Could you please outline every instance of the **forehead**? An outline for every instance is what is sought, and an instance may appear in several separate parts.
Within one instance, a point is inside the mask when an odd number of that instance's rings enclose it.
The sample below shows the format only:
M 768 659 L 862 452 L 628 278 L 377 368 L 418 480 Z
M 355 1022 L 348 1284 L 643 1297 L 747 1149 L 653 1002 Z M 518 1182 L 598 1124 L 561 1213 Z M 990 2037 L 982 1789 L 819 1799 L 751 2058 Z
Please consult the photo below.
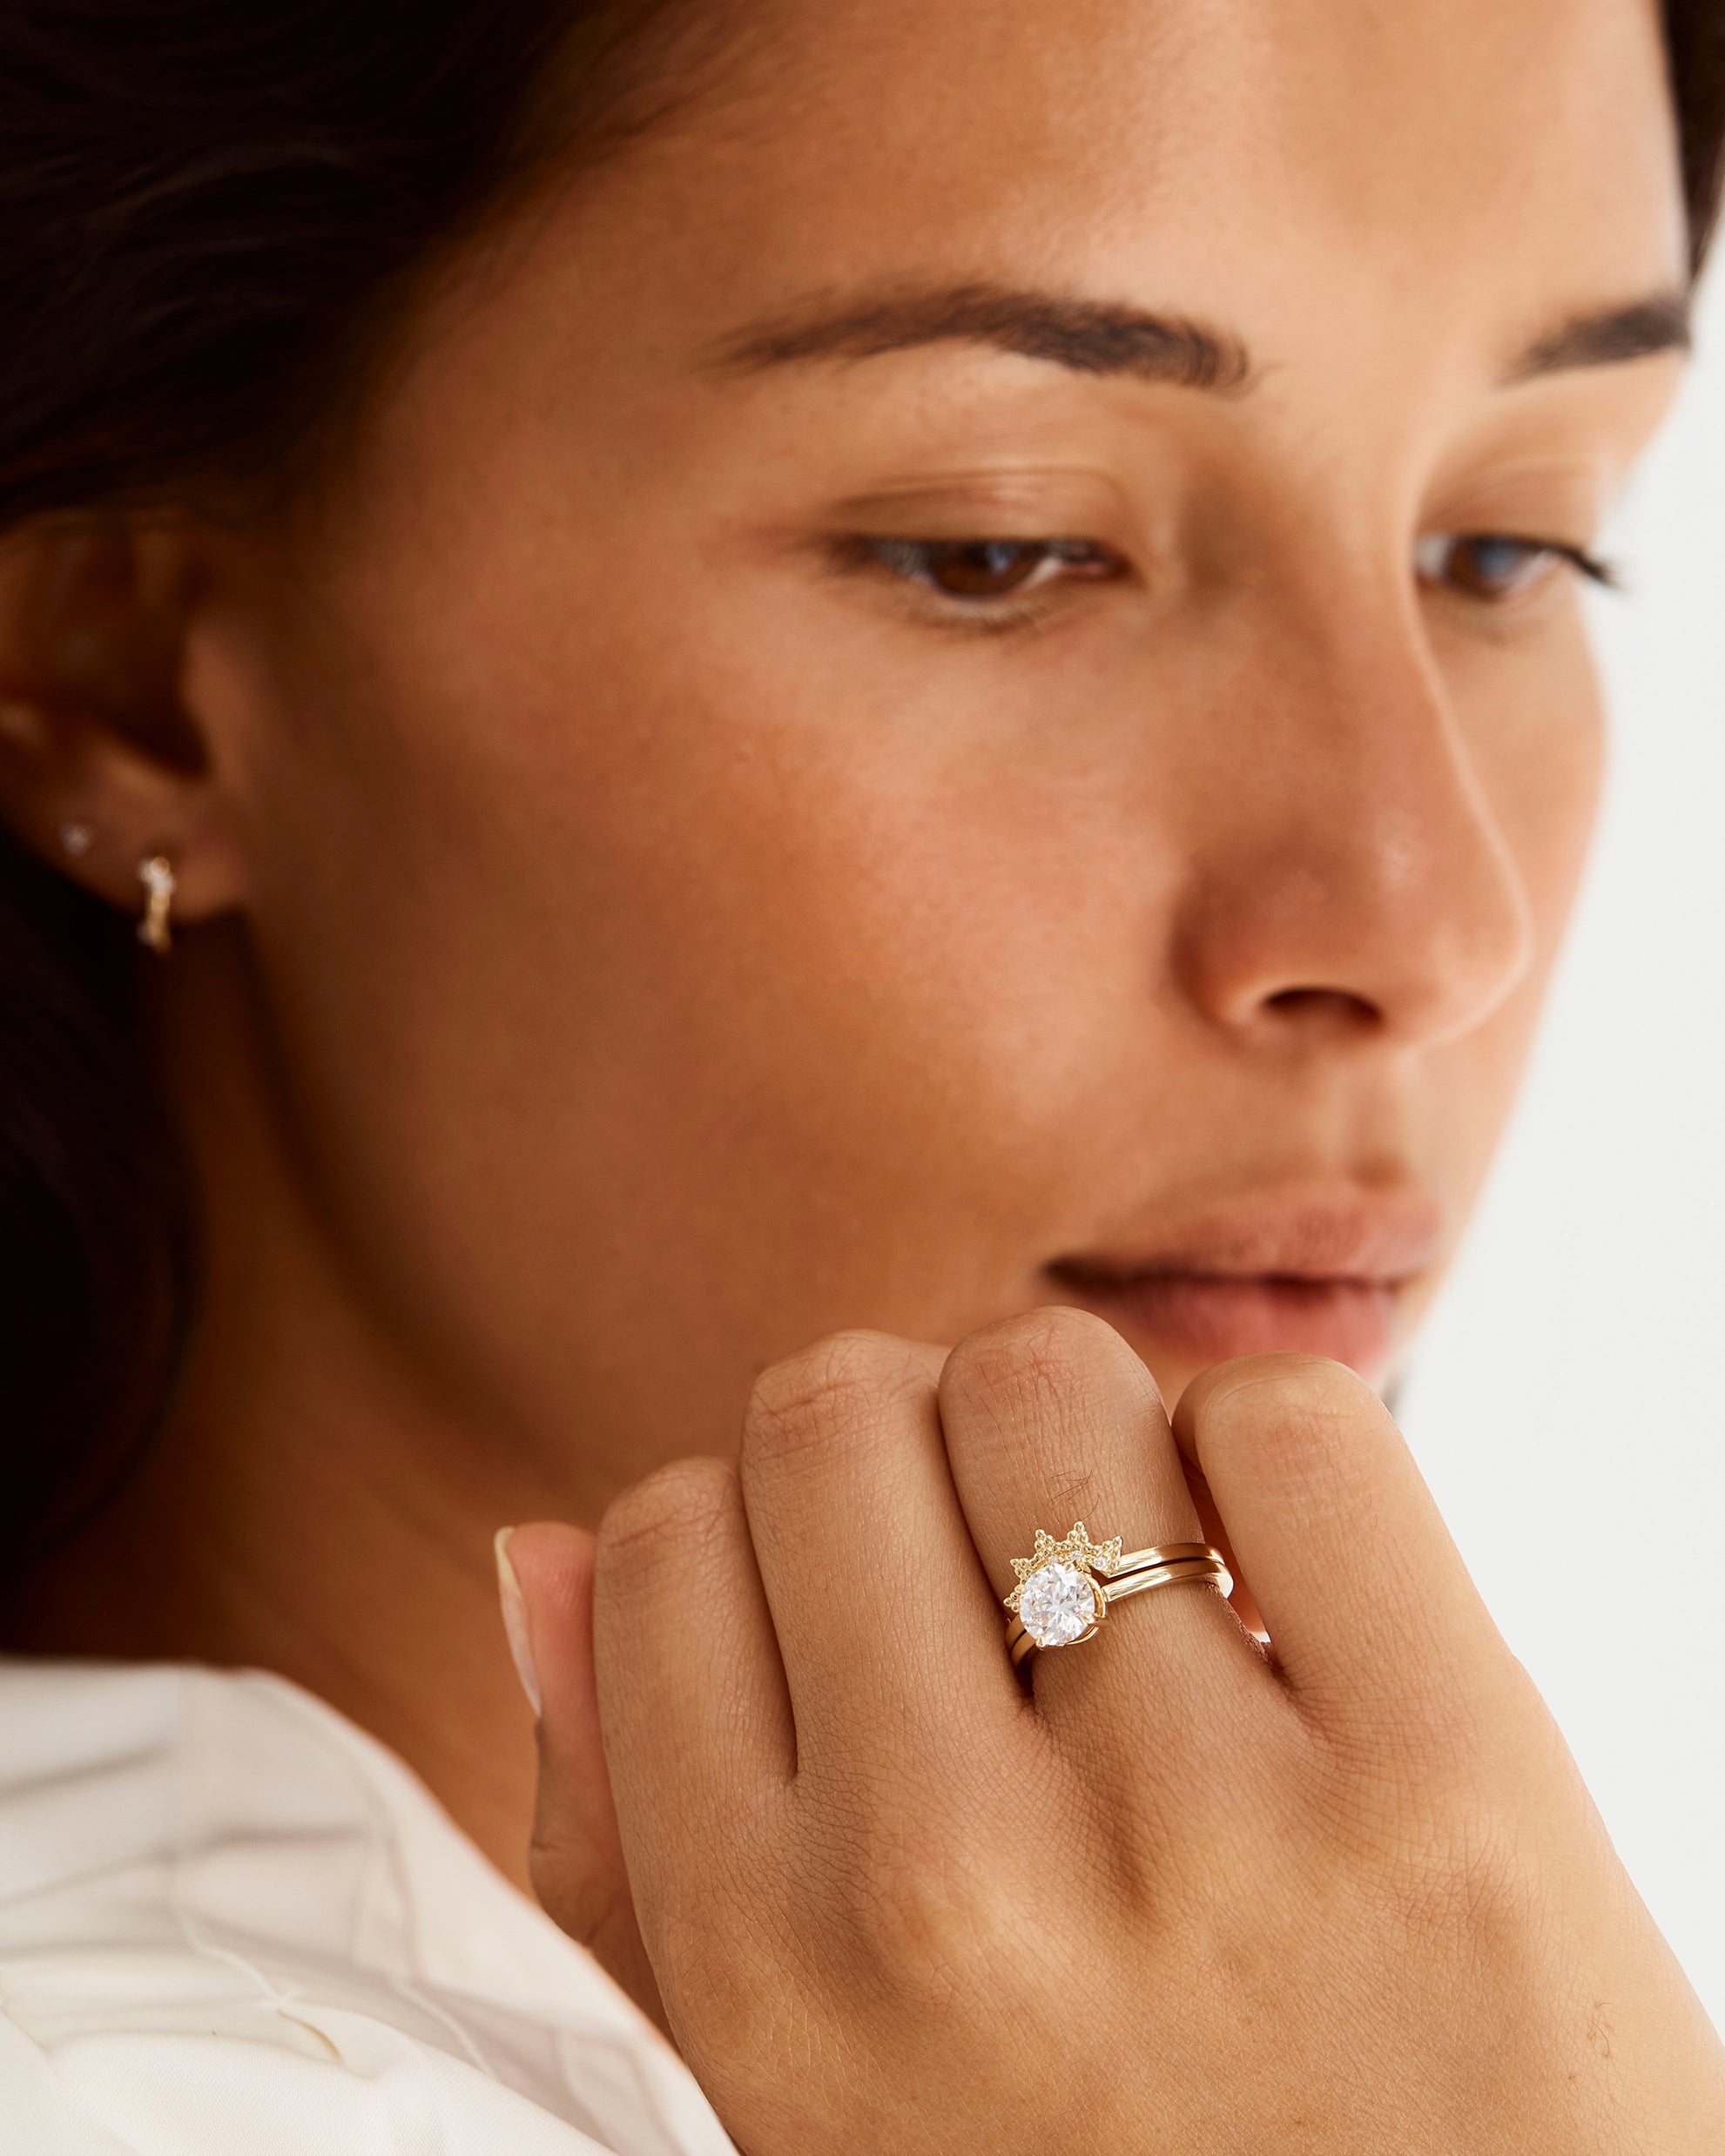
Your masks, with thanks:
M 1536 325 L 1553 310 L 1681 277 L 1685 244 L 1657 10 L 1649 0 L 767 0 L 708 94 L 603 177 L 590 200 L 590 234 L 607 229 L 641 273 L 653 257 L 671 272 L 685 313 L 740 312 L 766 298 L 899 276 L 977 275 L 1168 300 L 1230 319 L 1243 298 L 1309 304 L 1314 272 L 1344 307 L 1351 273 L 1386 299 L 1502 319 L 1506 334 Z

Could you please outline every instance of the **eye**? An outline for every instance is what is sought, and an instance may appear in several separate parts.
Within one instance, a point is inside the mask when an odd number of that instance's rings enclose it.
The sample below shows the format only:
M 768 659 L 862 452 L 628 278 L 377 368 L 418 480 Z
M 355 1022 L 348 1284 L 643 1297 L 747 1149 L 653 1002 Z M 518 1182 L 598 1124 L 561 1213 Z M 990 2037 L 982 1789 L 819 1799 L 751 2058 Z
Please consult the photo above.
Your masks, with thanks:
M 1062 538 L 1023 540 L 980 538 L 953 541 L 866 538 L 853 543 L 863 561 L 904 582 L 916 583 L 947 598 L 971 603 L 1019 596 L 1059 578 L 1109 576 L 1118 572 L 1118 559 L 1095 542 Z
M 1566 566 L 1603 585 L 1614 583 L 1611 569 L 1580 547 L 1556 541 L 1490 533 L 1463 535 L 1435 534 L 1421 538 L 1415 549 L 1415 569 L 1422 581 L 1486 604 L 1502 604 L 1525 595 Z

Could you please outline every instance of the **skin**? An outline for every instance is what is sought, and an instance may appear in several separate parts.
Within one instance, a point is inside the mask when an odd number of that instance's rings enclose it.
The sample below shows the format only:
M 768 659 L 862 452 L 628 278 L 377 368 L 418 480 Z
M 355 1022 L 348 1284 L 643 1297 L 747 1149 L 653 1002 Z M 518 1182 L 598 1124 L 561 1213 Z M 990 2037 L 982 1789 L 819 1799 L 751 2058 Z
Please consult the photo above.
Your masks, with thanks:
M 998 1765 L 1024 1702 L 993 1654 L 976 1676 L 1011 1540 L 1088 1503 L 1099 1533 L 1198 1530 L 1141 1374 L 1170 1398 L 1255 1348 L 1317 1348 L 1392 1376 L 1465 1221 L 1509 1106 L 1594 811 L 1601 737 L 1575 576 L 1539 542 L 1584 548 L 1670 399 L 1672 353 L 1601 359 L 1566 329 L 1681 290 L 1685 240 L 1654 11 L 1638 0 L 1081 0 L 1030 24 L 991 0 L 765 9 L 674 118 L 598 171 L 562 179 L 438 267 L 333 468 L 288 513 L 26 536 L 8 550 L 0 621 L 7 812 L 53 853 L 69 816 L 97 835 L 67 867 L 119 905 L 159 848 L 174 860 L 180 940 L 156 981 L 163 1066 L 198 1162 L 210 1223 L 210 1294 L 185 1385 L 145 1469 L 84 1538 L 27 1587 L 10 1631 L 54 1649 L 196 1655 L 286 1672 L 380 1734 L 516 1878 L 536 1774 L 528 1709 L 500 1681 L 491 1529 L 524 1516 L 592 1524 L 645 1472 L 691 1452 L 723 1463 L 758 1378 L 835 1330 L 971 1340 L 971 1421 L 1011 1433 L 1014 1522 L 960 1456 L 927 1350 L 840 1359 L 844 1412 L 793 1380 L 796 1411 L 747 1410 L 743 1479 L 722 1465 L 650 1484 L 613 1512 L 594 1675 L 590 1546 L 578 1534 L 522 1544 L 522 1630 L 552 1708 L 536 1883 L 668 2017 L 757 2151 L 824 2146 L 811 2117 L 786 2115 L 748 2080 L 783 2081 L 772 2049 L 723 2012 L 758 1971 L 670 1942 L 709 1860 L 698 1775 L 673 1819 L 639 1795 L 709 1739 L 664 1616 L 628 1615 L 629 1569 L 658 1578 L 664 1549 L 724 1551 L 715 1620 L 746 1637 L 758 1695 L 784 1708 L 807 1600 L 759 1627 L 762 1537 L 834 1537 L 864 1596 L 894 1537 L 921 1538 L 960 1599 L 967 1638 L 925 1641 L 921 1661 L 859 1650 L 853 1607 L 820 1668 L 873 1670 L 857 1741 L 928 1688 L 977 1683 L 999 1723 L 977 1739 Z M 1474 2015 L 1529 2016 L 1533 2095 L 1483 2146 L 1541 2142 L 1600 1939 L 1630 1971 L 1621 2011 L 1674 2079 L 1657 2146 L 1682 2146 L 1707 2071 L 1693 2011 L 1453 1566 L 1370 1396 L 1345 1374 L 1241 1381 L 1225 1525 L 1254 1584 L 1311 1522 L 1311 1492 L 1370 1488 L 1414 1533 L 1402 1630 L 1311 1673 L 1402 1721 L 1452 1668 L 1490 1666 L 1468 1739 L 1521 1785 L 1563 1982 L 1517 1974 L 1469 2001 L 1453 1926 L 1414 1941 L 1421 2001 L 1453 2059 Z M 994 349 L 976 336 L 763 360 L 760 349 L 835 307 L 979 286 L 1211 324 L 1250 378 L 1217 392 Z M 1141 1767 L 1118 1710 L 1151 1681 L 1150 1653 L 1210 1657 L 1193 1696 L 1236 1697 L 1185 1779 L 1263 1794 L 1300 1708 L 1213 1596 L 1149 1596 L 1060 1697 L 1111 1731 L 1105 1787 Z M 1030 2098 L 982 2031 L 916 2138 L 884 2095 L 927 1974 L 866 2011 L 870 1955 L 834 1949 L 852 1990 L 795 1991 L 785 2025 L 847 2035 L 823 2099 L 874 2121 L 883 2146 L 1000 2146 Z M 860 539 L 1088 542 L 1079 567 L 988 611 L 893 574 Z M 1334 2073 L 1344 2022 L 1311 2053 L 1203 2069 L 1267 2133 L 1290 2072 L 1327 2092 L 1307 2143 L 1352 2147 Z M 1107 1924 L 1104 1880 L 1162 1815 L 1068 1813 L 1095 1856 L 1038 1924 L 1061 1953 Z M 1479 2123 L 1405 2029 L 1383 2034 L 1398 2146 Z M 1405 1910 L 1397 1816 L 1344 1863 L 1333 1809 L 1300 1890 Z M 1083 1424 L 1105 1452 L 1136 1431 L 1141 1458 L 1105 1471 L 1027 1384 L 1048 1355 L 1049 1304 L 1089 1299 L 1061 1384 L 1104 1401 Z M 1360 1446 L 1230 1505 L 1290 1413 Z M 1110 1978 L 1183 2014 L 1176 1970 L 1135 1932 Z M 1290 1591 L 1272 1620 L 1335 1631 L 1338 1573 Z M 1337 1992 L 1366 2010 L 1391 1957 L 1392 1923 Z M 964 1783 L 977 1847 L 1003 1849 L 1002 1810 Z M 1494 583 L 1475 541 L 1528 541 Z M 657 1683 L 673 1703 L 657 1725 L 621 1704 Z M 1175 1873 L 1226 1845 L 1175 1836 Z M 1119 1290 L 1121 1275 L 1170 1270 L 1185 1284 Z
M 1725 2057 L 1614 1856 L 1556 1728 L 1488 1617 L 1386 1411 L 1355 1375 L 1317 1358 L 1247 1357 L 1203 1373 L 1181 1399 L 1178 1449 L 1142 1364 L 1095 1317 L 1056 1309 L 985 1327 L 948 1354 L 876 1334 L 839 1335 L 763 1374 L 746 1416 L 740 1460 L 675 1463 L 617 1500 L 591 1548 L 570 1528 L 529 1528 L 510 1538 L 546 1688 L 535 1876 L 552 1912 L 577 1924 L 599 1911 L 584 1755 L 601 1731 L 642 1928 L 670 2025 L 739 2147 L 792 2151 L 1084 2146 L 1226 2152 L 1695 2152 L 1716 2147 L 1725 2119 Z M 1001 1655 L 999 1601 L 1044 1491 L 1064 1486 L 1099 1517 L 1142 1522 L 1159 1544 L 1197 1534 L 1185 1465 L 1207 1478 L 1269 1625 L 1266 1653 L 1210 1587 L 1167 1588 L 1124 1603 L 1094 1642 L 1037 1657 L 1028 1697 Z M 859 1617 L 891 1598 L 892 1622 L 859 1654 Z M 566 1614 L 591 1580 L 592 1644 Z

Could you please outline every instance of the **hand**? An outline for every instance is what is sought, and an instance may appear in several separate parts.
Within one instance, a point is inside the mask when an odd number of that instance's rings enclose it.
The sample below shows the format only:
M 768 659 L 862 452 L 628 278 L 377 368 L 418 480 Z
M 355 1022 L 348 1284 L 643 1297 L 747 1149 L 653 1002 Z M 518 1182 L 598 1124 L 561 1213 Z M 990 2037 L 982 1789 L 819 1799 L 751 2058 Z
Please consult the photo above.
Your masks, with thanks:
M 1122 1603 L 1095 1641 L 1032 1658 L 1028 1692 L 1008 1664 L 1001 1600 L 1037 1526 L 1145 1545 L 1201 1537 L 1182 1457 L 1143 1365 L 1100 1321 L 1047 1310 L 984 1330 L 950 1354 L 873 1335 L 840 1336 L 766 1372 L 754 1391 L 737 1464 L 704 1459 L 658 1472 L 615 1504 L 594 1553 L 594 1692 L 552 1596 L 585 1562 L 569 1531 L 533 1530 L 520 1548 L 537 1654 L 563 1658 L 547 1696 L 536 1886 L 579 1933 L 592 1903 L 596 1705 L 642 1937 L 674 2037 L 735 2139 L 753 2156 L 1030 2156 L 1033 2151 L 1435 2155 L 1725 2149 L 1725 2065 L 1697 2003 L 1621 1871 L 1550 1717 L 1483 1608 L 1397 1430 L 1371 1391 L 1340 1367 L 1296 1356 L 1260 1357 L 1208 1372 L 1179 1404 L 1179 1443 L 1208 1482 L 1275 1647 L 1264 1652 L 1212 1587 L 1174 1585 Z

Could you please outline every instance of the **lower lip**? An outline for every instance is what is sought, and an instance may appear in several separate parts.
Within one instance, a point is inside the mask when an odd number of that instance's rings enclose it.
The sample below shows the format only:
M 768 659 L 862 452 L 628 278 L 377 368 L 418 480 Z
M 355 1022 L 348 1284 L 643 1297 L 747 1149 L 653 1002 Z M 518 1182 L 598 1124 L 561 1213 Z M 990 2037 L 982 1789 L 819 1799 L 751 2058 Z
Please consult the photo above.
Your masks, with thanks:
M 1145 1345 L 1154 1366 L 1156 1351 L 1195 1370 L 1239 1356 L 1274 1351 L 1298 1351 L 1322 1356 L 1349 1365 L 1369 1379 L 1381 1375 L 1389 1359 L 1394 1335 L 1396 1290 L 1385 1283 L 1349 1280 L 1307 1280 L 1265 1276 L 1238 1277 L 1172 1273 L 1138 1276 L 1115 1283 L 1062 1282 L 1063 1292 Z

